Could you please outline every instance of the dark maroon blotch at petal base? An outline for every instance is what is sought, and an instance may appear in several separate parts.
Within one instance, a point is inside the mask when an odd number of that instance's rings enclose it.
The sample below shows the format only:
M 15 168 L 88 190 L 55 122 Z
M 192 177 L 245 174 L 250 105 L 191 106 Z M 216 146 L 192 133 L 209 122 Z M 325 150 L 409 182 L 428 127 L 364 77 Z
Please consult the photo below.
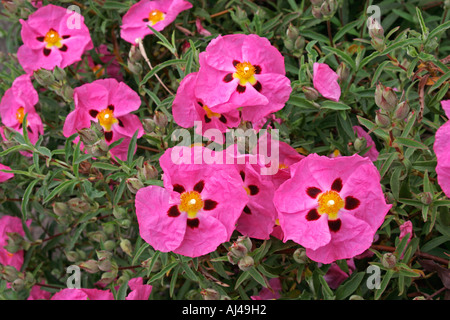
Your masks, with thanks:
M 314 199 L 322 192 L 319 188 L 314 187 L 310 187 L 308 188 L 307 188 L 306 192 L 308 195 L 309 196 Z
M 188 219 L 187 222 L 187 226 L 191 228 L 192 229 L 198 228 L 199 224 L 199 219 L 197 218 L 193 218 L 195 219 Z
M 340 192 L 342 189 L 343 185 L 342 180 L 341 178 L 337 178 L 337 180 L 336 178 L 332 184 L 331 188 L 333 191 Z
M 319 219 L 320 218 L 320 214 L 318 213 L 317 209 L 313 208 L 315 209 L 312 209 L 307 213 L 306 218 L 308 221 L 314 221 Z
M 44 42 L 45 37 L 44 36 L 40 36 L 35 39 L 40 42 Z
M 253 196 L 258 194 L 259 192 L 259 187 L 255 185 L 249 185 L 248 188 L 250 192 L 250 196 L 251 195 Z
M 246 86 L 243 86 L 239 84 L 238 85 L 236 89 L 237 92 L 240 93 L 240 94 L 245 92 L 246 90 Z
M 27 126 L 27 128 L 28 132 L 32 134 L 33 132 L 30 126 Z
M 347 196 L 345 199 L 345 209 L 349 210 L 353 210 L 357 208 L 360 204 L 360 201 L 357 199 L 351 196 Z
M 244 213 L 248 214 L 252 214 L 252 213 L 249 207 L 247 206 L 245 206 L 243 210 Z
M 180 193 L 181 195 L 181 193 L 185 192 L 185 189 L 182 185 L 176 184 L 174 186 L 173 184 L 173 189 L 174 191 Z
M 71 37 L 70 35 L 66 35 L 62 36 L 62 39 L 67 39 Z
M 339 231 L 341 227 L 341 223 L 342 224 L 340 219 L 336 219 L 338 220 L 330 220 L 329 219 L 328 224 L 330 231 L 335 232 Z
M 123 128 L 124 126 L 124 125 L 120 118 L 116 119 L 118 120 L 118 125 Z
M 245 181 L 245 172 L 244 171 L 240 171 L 240 175 L 243 181 Z
M 115 109 L 114 105 L 108 105 L 108 107 L 107 108 L 111 111 L 113 112 Z
M 212 121 L 206 114 L 204 117 L 205 123 L 210 123 Z
M 205 185 L 204 181 L 203 180 L 199 181 L 194 187 L 193 190 L 199 193 L 201 193 L 202 192 Z
M 67 44 L 66 46 L 65 44 L 60 48 L 59 49 L 60 51 L 65 52 L 68 50 Z
M 100 111 L 94 110 L 93 109 L 89 111 L 90 116 L 94 118 L 96 118 L 99 112 Z
M 262 86 L 260 82 L 258 80 L 253 86 L 255 89 L 256 90 L 259 92 L 261 92 L 262 88 Z
M 181 214 L 179 210 L 177 205 L 173 205 L 175 206 L 170 207 L 167 213 L 169 217 L 177 217 Z
M 208 211 L 212 210 L 216 208 L 218 204 L 217 202 L 213 200 L 208 199 L 204 201 L 204 205 L 203 209 L 207 211 Z
M 221 115 L 219 119 L 219 121 L 220 121 L 225 124 L 227 123 L 227 120 L 225 116 Z
M 45 56 L 49 56 L 51 52 L 51 49 L 45 48 L 43 49 L 43 53 Z
M 149 23 L 149 19 L 148 18 L 144 18 L 142 21 L 147 23 L 148 21 Z
M 233 62 L 232 62 L 234 67 L 236 67 L 240 62 L 237 60 L 233 60 Z
M 105 139 L 107 142 L 111 142 L 113 138 L 113 132 L 111 131 L 105 131 L 104 136 L 105 134 Z
M 233 79 L 233 75 L 234 74 L 230 73 L 226 75 L 223 79 L 224 82 L 227 83 L 231 82 Z
M 256 65 L 254 66 L 255 70 L 255 74 L 261 74 L 262 69 L 261 68 L 259 65 Z

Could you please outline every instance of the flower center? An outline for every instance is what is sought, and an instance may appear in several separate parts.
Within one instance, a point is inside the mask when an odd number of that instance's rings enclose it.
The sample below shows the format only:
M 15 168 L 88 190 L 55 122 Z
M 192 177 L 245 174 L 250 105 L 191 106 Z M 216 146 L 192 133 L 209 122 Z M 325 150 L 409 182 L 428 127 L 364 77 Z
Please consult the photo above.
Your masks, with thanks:
M 219 118 L 221 117 L 221 114 L 217 113 L 216 113 L 212 111 L 205 105 L 204 104 L 203 108 L 205 111 L 208 118 L 216 117 Z
M 255 74 L 256 69 L 255 68 L 251 63 L 247 62 L 241 62 L 243 63 L 238 63 L 235 65 L 236 71 L 233 75 L 234 78 L 239 78 L 241 83 L 239 84 L 244 85 L 248 82 L 250 82 L 253 86 L 257 81 L 254 76 Z
M 99 78 L 103 76 L 104 74 L 104 69 L 102 65 L 98 64 L 93 67 L 92 68 L 93 73 L 96 75 L 96 78 Z
M 187 212 L 189 218 L 195 218 L 199 210 L 200 210 L 204 207 L 204 203 L 201 197 L 200 193 L 199 193 L 195 191 L 188 191 L 190 192 L 186 192 L 182 193 L 180 198 L 181 202 L 179 206 L 179 210 L 183 212 Z
M 114 117 L 113 112 L 114 111 L 109 108 L 106 108 L 98 113 L 97 118 L 100 124 L 105 130 L 106 131 L 111 131 L 111 128 L 113 124 L 118 123 L 118 120 Z
M 281 163 L 279 165 L 279 169 L 282 169 L 280 170 L 285 169 L 289 168 L 289 166 L 285 164 Z
M 319 197 L 318 202 L 319 206 L 318 211 L 320 214 L 324 214 L 324 213 L 328 214 L 329 219 L 334 220 L 338 218 L 338 214 L 339 210 L 343 208 L 345 204 L 343 200 L 340 196 L 338 192 L 334 191 L 328 191 L 324 193 L 322 193 Z
M 159 10 L 155 9 L 151 11 L 148 18 L 151 23 L 151 25 L 153 25 L 165 19 L 165 14 Z
M 63 46 L 61 42 L 62 38 L 59 35 L 54 29 L 50 29 L 47 33 L 44 38 L 44 40 L 47 44 L 46 43 L 46 48 L 50 49 L 51 48 L 54 46 L 58 47 L 56 48 L 60 48 Z
M 16 111 L 16 117 L 17 121 L 21 124 L 23 123 L 24 113 L 24 109 L 25 108 L 21 107 Z

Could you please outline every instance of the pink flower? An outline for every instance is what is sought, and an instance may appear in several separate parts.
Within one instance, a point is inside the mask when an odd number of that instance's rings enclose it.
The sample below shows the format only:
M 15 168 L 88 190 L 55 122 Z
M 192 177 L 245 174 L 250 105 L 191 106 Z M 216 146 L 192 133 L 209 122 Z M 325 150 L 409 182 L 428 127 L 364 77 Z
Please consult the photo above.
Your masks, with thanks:
M 446 196 L 450 198 L 450 121 L 448 121 L 438 129 L 435 136 L 434 149 L 437 159 L 437 163 L 436 170 L 438 182 Z M 444 110 L 447 118 L 450 118 L 450 100 L 446 100 L 441 102 L 442 107 Z
M 313 85 L 315 89 L 317 89 L 322 96 L 330 100 L 338 102 L 341 94 L 341 89 L 337 81 L 339 77 L 336 72 L 333 71 L 327 64 L 323 63 L 314 63 L 313 68 Z
M 56 293 L 52 296 L 51 300 L 114 300 L 113 294 L 109 290 L 87 289 L 71 289 L 67 288 L 60 291 Z
M 19 49 L 17 54 L 19 61 L 23 68 L 27 73 L 31 73 L 41 68 L 53 70 L 55 66 L 63 68 L 81 60 L 82 56 L 85 51 L 93 48 L 92 42 L 88 29 L 84 23 L 84 18 L 79 14 L 62 7 L 49 4 L 49 5 L 42 7 L 30 15 L 26 21 L 20 20 L 22 26 L 21 35 L 24 43 Z
M 11 169 L 11 168 L 2 164 L 0 164 L 0 183 L 4 182 L 14 177 L 14 174 L 12 173 L 3 172 L 2 170 L 6 170 L 10 171 Z
M 291 91 L 290 81 L 285 75 L 284 59 L 280 52 L 265 38 L 254 35 L 232 34 L 234 35 L 219 36 L 210 42 L 205 52 L 200 53 L 200 68 L 195 90 L 197 98 L 201 99 L 204 104 L 210 106 L 215 106 L 227 103 L 234 109 L 242 107 L 242 120 L 257 123 L 270 114 L 282 109 L 289 98 Z
M 370 160 L 357 155 L 346 157 L 331 158 L 311 154 L 298 163 L 291 167 L 291 178 L 281 185 L 275 193 L 274 203 L 278 211 L 280 224 L 285 234 L 284 241 L 291 240 L 305 247 L 308 257 L 315 261 L 327 264 L 340 259 L 349 259 L 364 252 L 372 243 L 374 235 L 383 222 L 385 216 L 392 205 L 386 204 L 380 183 L 380 176 L 376 168 Z
M 36 143 L 40 135 L 44 132 L 41 118 L 37 113 L 34 106 L 38 103 L 39 99 L 38 94 L 32 84 L 30 77 L 27 75 L 22 75 L 17 78 L 14 81 L 11 88 L 6 91 L 0 103 L 0 113 L 1 119 L 4 125 L 22 134 L 23 122 L 25 114 L 28 114 L 27 119 L 27 127 L 29 139 L 33 144 Z
M 200 134 L 204 134 L 207 129 L 217 129 L 221 132 L 226 132 L 228 128 L 237 127 L 241 122 L 237 108 L 233 108 L 226 104 L 214 106 L 204 104 L 203 101 L 195 96 L 195 91 L 198 73 L 190 73 L 181 82 L 172 106 L 174 121 L 182 127 L 187 128 L 194 127 L 194 122 L 202 122 L 201 133 L 197 127 L 197 132 Z M 225 109 L 225 113 L 221 111 Z
M 242 180 L 244 189 L 248 196 L 248 202 L 237 222 L 236 230 L 243 235 L 258 239 L 269 239 L 275 225 L 275 221 L 277 217 L 276 210 L 273 204 L 273 198 L 275 190 L 270 176 L 265 176 L 261 175 L 262 164 L 258 162 L 258 155 L 240 154 L 237 149 L 237 145 L 232 145 L 227 150 L 228 154 L 234 158 L 234 167 L 239 174 Z
M 96 50 L 97 53 L 102 64 L 96 64 L 93 59 L 91 55 L 87 55 L 88 64 L 90 69 L 96 74 L 97 78 L 103 77 L 105 74 L 109 77 L 114 78 L 119 81 L 123 81 L 123 76 L 121 73 L 121 69 L 120 65 L 116 59 L 115 55 L 111 53 L 106 45 L 102 44 Z
M 196 27 L 200 35 L 207 36 L 211 36 L 211 32 L 210 32 L 203 27 L 200 19 L 198 17 L 196 20 Z
M 103 128 L 105 140 L 108 145 L 122 138 L 126 138 L 123 142 L 111 150 L 111 154 L 122 160 L 126 160 L 128 147 L 132 136 L 138 129 L 138 138 L 142 137 L 144 131 L 138 116 L 130 113 L 139 109 L 141 103 L 140 96 L 124 83 L 113 79 L 103 79 L 75 88 L 74 95 L 75 110 L 67 116 L 63 129 L 64 136 L 68 137 L 82 129 L 91 127 L 91 121 L 98 122 Z
M 324 278 L 327 283 L 331 289 L 337 289 L 340 285 L 343 282 L 351 275 L 356 268 L 353 259 L 348 259 L 347 262 L 349 272 L 348 274 L 341 269 L 336 263 L 332 263 L 326 274 L 325 273 Z
M 233 166 L 199 163 L 198 155 L 204 157 L 209 151 L 202 147 L 176 147 L 167 150 L 159 160 L 164 173 L 163 179 L 165 187 L 151 186 L 139 190 L 136 196 L 136 211 L 141 237 L 155 249 L 164 252 L 172 251 L 185 256 L 196 257 L 207 254 L 215 250 L 221 244 L 229 240 L 235 228 L 236 222 L 248 201 L 248 197 L 243 187 L 241 178 Z
M 152 290 L 152 286 L 151 285 L 143 284 L 143 277 L 140 277 L 129 280 L 128 285 L 131 290 L 131 291 L 126 298 L 126 300 L 148 300 Z
M 359 138 L 364 138 L 366 141 L 366 147 L 370 147 L 369 151 L 363 156 L 369 157 L 368 158 L 372 161 L 376 161 L 378 157 L 379 153 L 376 148 L 376 146 L 370 135 L 361 127 L 359 126 L 353 126 L 353 129 Z
M 143 39 L 147 35 L 153 34 L 153 33 L 148 26 L 150 26 L 156 30 L 160 31 L 173 22 L 180 12 L 192 8 L 192 4 L 190 2 L 183 0 L 157 0 L 153 1 L 145 0 L 141 0 L 141 1 L 133 5 L 125 15 L 122 20 L 121 33 L 121 38 L 135 46 L 137 38 Z
M 27 300 L 49 300 L 51 296 L 51 293 L 47 291 L 43 290 L 42 290 L 41 286 L 35 285 L 31 288 L 31 289 L 29 297 L 28 296 Z
M 264 288 L 260 291 L 258 296 L 251 296 L 250 298 L 253 300 L 275 300 L 280 298 L 281 294 L 280 293 L 282 289 L 281 282 L 279 278 L 273 278 L 269 280 L 269 284 L 271 288 L 272 289 L 266 288 Z
M 400 226 L 400 232 L 399 239 L 401 240 L 407 235 L 408 235 L 408 239 L 407 244 L 412 239 L 413 233 L 413 226 L 411 221 L 409 220 L 408 220 Z
M 24 260 L 24 252 L 23 250 L 13 253 L 8 252 L 6 248 L 4 248 L 8 243 L 8 233 L 16 233 L 23 237 L 26 236 L 22 226 L 22 221 L 20 218 L 6 215 L 0 218 L 0 264 L 5 265 L 13 266 L 20 271 Z

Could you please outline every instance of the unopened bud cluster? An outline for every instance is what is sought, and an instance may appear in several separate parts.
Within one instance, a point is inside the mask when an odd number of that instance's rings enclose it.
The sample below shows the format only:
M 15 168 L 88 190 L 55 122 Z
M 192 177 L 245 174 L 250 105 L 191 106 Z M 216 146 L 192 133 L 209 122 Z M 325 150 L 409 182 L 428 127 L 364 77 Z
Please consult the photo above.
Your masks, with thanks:
M 286 32 L 286 36 L 284 38 L 284 43 L 287 50 L 291 51 L 294 56 L 299 57 L 302 55 L 303 50 L 305 46 L 305 40 L 299 33 L 299 29 L 291 24 L 290 24 Z
M 72 101 L 73 97 L 73 90 L 67 82 L 67 76 L 65 70 L 56 66 L 54 70 L 52 71 L 44 69 L 40 69 L 34 72 L 34 76 L 37 82 L 42 86 L 51 90 L 61 97 L 67 102 Z
M 312 8 L 312 14 L 315 18 L 320 19 L 329 20 L 333 17 L 336 12 L 338 8 L 338 4 L 337 0 L 311 0 Z
M 376 50 L 381 52 L 385 50 L 386 46 L 386 40 L 384 34 L 384 30 L 379 21 L 379 20 L 372 17 L 370 17 L 367 24 L 368 26 L 369 31 L 369 35 L 371 39 L 371 43 L 374 48 Z
M 229 247 L 229 251 L 227 255 L 228 261 L 234 265 L 238 264 L 238 266 L 242 271 L 246 271 L 254 266 L 254 261 L 252 257 L 248 255 L 252 248 L 252 243 L 249 237 L 245 236 L 241 236 Z
M 375 95 L 375 103 L 380 109 L 376 111 L 376 124 L 380 127 L 386 129 L 394 127 L 402 127 L 410 114 L 411 110 L 408 101 L 399 101 L 397 94 L 393 88 L 387 87 L 379 83 L 376 88 Z

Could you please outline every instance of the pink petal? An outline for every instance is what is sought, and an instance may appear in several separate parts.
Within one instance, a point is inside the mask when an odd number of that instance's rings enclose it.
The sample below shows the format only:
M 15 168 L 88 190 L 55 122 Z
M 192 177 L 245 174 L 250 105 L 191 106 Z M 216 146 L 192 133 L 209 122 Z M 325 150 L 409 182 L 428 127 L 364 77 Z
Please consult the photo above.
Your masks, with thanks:
M 325 98 L 338 102 L 341 94 L 341 90 L 339 85 L 337 81 L 339 77 L 336 72 L 333 71 L 327 64 L 321 63 L 314 63 L 313 67 L 314 71 L 313 82 L 314 88 L 318 90 Z

